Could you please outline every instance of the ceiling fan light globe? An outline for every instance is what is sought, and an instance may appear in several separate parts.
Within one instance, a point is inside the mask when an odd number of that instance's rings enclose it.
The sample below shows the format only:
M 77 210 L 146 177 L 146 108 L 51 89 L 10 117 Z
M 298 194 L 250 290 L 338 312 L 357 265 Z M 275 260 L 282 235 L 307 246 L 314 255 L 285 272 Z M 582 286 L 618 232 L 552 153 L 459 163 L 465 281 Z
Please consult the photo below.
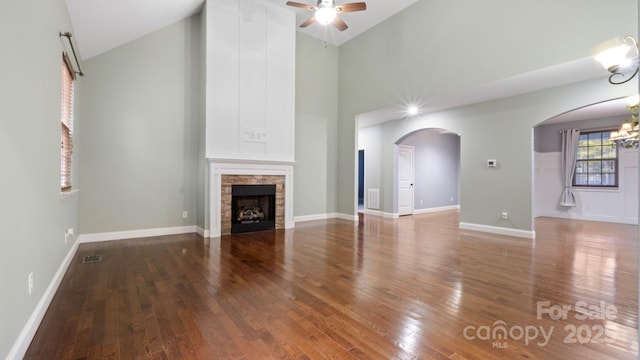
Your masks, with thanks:
M 328 24 L 332 23 L 336 16 L 336 13 L 334 8 L 320 8 L 316 11 L 315 16 L 316 20 L 320 23 L 324 25 L 328 25 Z

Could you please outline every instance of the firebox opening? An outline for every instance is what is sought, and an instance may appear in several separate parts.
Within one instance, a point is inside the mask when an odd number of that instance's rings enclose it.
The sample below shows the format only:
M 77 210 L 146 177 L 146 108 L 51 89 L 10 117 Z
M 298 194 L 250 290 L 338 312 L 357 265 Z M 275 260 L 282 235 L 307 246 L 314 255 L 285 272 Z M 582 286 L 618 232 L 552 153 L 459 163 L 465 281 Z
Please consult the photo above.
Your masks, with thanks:
M 232 185 L 231 217 L 231 234 L 264 230 L 275 229 L 275 206 L 276 184 L 272 185 Z

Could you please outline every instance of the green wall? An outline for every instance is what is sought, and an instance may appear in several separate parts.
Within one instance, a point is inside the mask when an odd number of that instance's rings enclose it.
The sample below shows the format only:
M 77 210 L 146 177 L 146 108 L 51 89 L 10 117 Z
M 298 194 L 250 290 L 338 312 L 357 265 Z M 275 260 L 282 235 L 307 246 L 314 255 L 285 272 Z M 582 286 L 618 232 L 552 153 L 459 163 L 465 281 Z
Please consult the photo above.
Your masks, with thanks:
M 296 94 L 295 155 L 296 162 L 294 174 L 294 208 L 295 216 L 302 216 L 326 214 L 335 212 L 337 179 L 335 171 L 337 159 L 337 116 L 338 96 L 337 92 L 338 82 L 338 47 L 326 45 L 321 41 L 298 32 L 296 36 Z
M 202 94 L 201 37 L 200 16 L 196 15 L 90 59 L 84 63 L 86 77 L 78 104 L 78 114 L 82 119 L 80 144 L 84 151 L 80 159 L 80 175 L 83 180 L 80 201 L 80 229 L 82 234 L 195 225 L 198 217 L 198 203 L 196 198 L 200 181 L 197 176 L 200 166 L 198 154 L 202 139 Z M 188 211 L 189 217 L 183 220 L 182 211 Z
M 461 222 L 526 230 L 533 230 L 532 211 L 533 127 L 543 121 L 561 113 L 589 104 L 633 94 L 637 89 L 637 82 L 633 81 L 623 86 L 610 86 L 604 77 L 596 79 L 508 98 L 461 107 L 413 118 L 389 122 L 384 125 L 382 144 L 383 161 L 381 171 L 385 188 L 382 196 L 384 212 L 398 212 L 393 196 L 394 144 L 404 135 L 423 128 L 443 128 L 461 134 Z M 500 165 L 496 168 L 486 168 L 487 159 L 496 159 Z M 503 211 L 509 212 L 510 222 L 501 221 L 500 217 Z
M 2 188 L 0 274 L 4 296 L 0 298 L 0 358 L 8 354 L 73 245 L 64 243 L 64 230 L 73 227 L 78 234 L 196 225 L 207 228 L 206 163 L 203 158 L 204 95 L 203 20 L 199 14 L 83 62 L 85 77 L 78 80 L 75 118 L 74 187 L 80 191 L 62 200 L 59 193 L 60 54 L 64 45 L 57 32 L 71 30 L 64 1 L 6 0 L 0 3 L 0 35 L 4 49 L 0 95 L 3 112 L 0 155 L 6 171 L 0 182 Z M 355 117 L 360 114 L 404 102 L 428 98 L 590 55 L 595 46 L 610 39 L 637 32 L 637 1 L 582 0 L 519 2 L 505 0 L 421 1 L 338 48 L 297 33 L 295 216 L 335 213 L 353 214 L 355 174 Z M 383 169 L 393 169 L 392 144 L 403 134 L 424 127 L 440 127 L 461 133 L 461 214 L 463 222 L 494 225 L 496 214 L 508 209 L 517 228 L 531 230 L 531 127 L 549 117 L 585 104 L 632 93 L 638 84 L 611 88 L 604 78 L 535 93 L 435 113 L 410 121 L 400 121 L 385 125 Z M 482 166 L 489 156 L 502 163 L 499 172 L 490 173 Z M 393 211 L 393 196 L 388 190 L 382 198 L 384 211 Z M 391 189 L 393 171 L 383 170 L 383 188 Z M 35 284 L 33 295 L 27 295 L 27 274 L 34 272 Z M 189 211 L 189 219 L 182 219 L 183 210 Z
M 59 38 L 59 32 L 72 31 L 63 0 L 42 1 L 24 0 L 3 0 L 0 4 L 0 39 L 3 49 L 1 70 L 0 105 L 2 112 L 0 136 L 0 159 L 3 169 L 0 179 L 0 195 L 2 199 L 0 207 L 0 233 L 1 249 L 0 254 L 2 294 L 0 298 L 0 359 L 7 356 L 66 256 L 73 249 L 74 239 L 64 244 L 64 230 L 72 227 L 78 235 L 78 193 L 62 199 L 60 195 L 60 112 L 61 90 L 61 55 L 67 40 Z M 73 184 L 76 189 L 81 185 L 76 161 L 81 150 L 77 144 L 74 150 Z M 34 290 L 29 296 L 27 278 L 31 271 L 34 275 Z M 76 84 L 78 92 L 81 85 L 81 80 Z M 76 124 L 82 120 L 76 115 Z
M 637 2 L 630 0 L 611 2 L 571 0 L 559 2 L 547 0 L 527 3 L 498 0 L 482 1 L 463 0 L 454 2 L 442 1 L 420 1 L 339 48 L 339 144 L 337 212 L 354 214 L 355 138 L 355 119 L 357 115 L 393 105 L 417 101 L 428 102 L 430 98 L 591 55 L 597 46 L 612 39 L 637 32 Z M 555 102 L 556 98 L 543 92 L 532 96 L 487 103 L 429 115 L 432 125 L 462 133 L 461 154 L 461 221 L 492 226 L 496 225 L 494 213 L 508 209 L 516 214 L 516 228 L 531 230 L 531 125 L 546 119 L 540 114 L 526 114 L 530 107 L 541 113 L 572 109 L 568 103 L 546 108 L 541 100 Z M 504 159 L 513 164 L 491 179 L 482 180 L 488 175 L 482 165 L 488 156 L 492 158 Z M 549 94 L 572 97 L 564 100 L 579 106 L 589 104 L 589 96 L 582 91 L 570 92 L 550 90 Z M 386 172 L 384 210 L 393 211 L 392 173 Z M 603 77 L 595 86 L 598 93 L 607 93 L 612 88 Z M 383 159 L 385 168 L 393 169 L 392 154 Z M 493 188 L 510 189 L 496 198 L 495 191 L 486 191 Z

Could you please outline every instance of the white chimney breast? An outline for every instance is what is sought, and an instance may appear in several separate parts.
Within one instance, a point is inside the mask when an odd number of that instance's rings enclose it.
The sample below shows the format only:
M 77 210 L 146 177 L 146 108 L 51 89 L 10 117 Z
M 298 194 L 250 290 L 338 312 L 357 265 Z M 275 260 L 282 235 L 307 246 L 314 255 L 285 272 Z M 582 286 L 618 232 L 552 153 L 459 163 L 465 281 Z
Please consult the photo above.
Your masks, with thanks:
M 244 0 L 232 2 L 225 0 L 211 0 L 207 2 L 206 127 L 206 155 L 208 159 L 286 161 L 294 161 L 295 89 L 295 12 L 258 0 Z

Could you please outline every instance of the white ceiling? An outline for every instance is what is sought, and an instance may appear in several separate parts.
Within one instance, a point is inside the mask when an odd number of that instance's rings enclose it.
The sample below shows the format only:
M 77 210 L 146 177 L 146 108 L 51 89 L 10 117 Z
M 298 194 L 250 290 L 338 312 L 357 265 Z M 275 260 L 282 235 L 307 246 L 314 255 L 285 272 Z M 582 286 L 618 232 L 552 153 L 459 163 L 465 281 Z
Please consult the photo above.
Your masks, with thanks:
M 340 18 L 350 27 L 344 31 L 340 31 L 332 25 L 325 26 L 318 23 L 315 23 L 305 28 L 298 28 L 299 31 L 334 45 L 338 46 L 353 38 L 418 1 L 416 0 L 335 0 L 336 5 L 354 2 L 365 2 L 367 6 L 366 11 L 340 14 Z M 304 9 L 288 7 L 296 12 L 296 23 L 299 25 L 308 19 L 313 16 L 313 12 Z M 294 0 L 298 2 L 316 6 L 316 0 Z M 285 4 L 287 0 L 267 0 L 275 4 Z
M 194 14 L 201 10 L 205 0 L 66 0 L 75 38 L 81 58 L 85 60 L 169 25 Z M 489 83 L 473 88 L 424 100 L 419 106 L 422 114 L 429 112 L 505 97 L 602 76 L 604 82 L 605 71 L 590 57 Z M 299 31 L 335 45 L 340 45 L 416 2 L 418 0 L 364 0 L 367 4 L 367 11 L 341 14 L 341 18 L 348 24 L 349 28 L 342 32 L 331 25 L 325 26 L 315 23 L 304 29 L 298 27 Z M 359 117 L 359 125 L 364 126 L 405 117 L 405 109 L 398 105 L 370 112 Z M 255 0 L 268 2 L 287 9 L 296 13 L 297 24 L 301 23 L 314 14 L 310 11 L 303 9 L 286 6 L 286 0 Z M 556 122 L 576 120 L 573 116 L 589 117 L 585 113 L 594 109 L 584 109 L 576 114 L 566 114 L 552 120 Z M 603 117 L 603 111 L 622 111 L 627 110 L 602 110 L 606 109 L 620 109 L 615 104 L 608 107 L 602 106 L 596 108 Z M 361 0 L 337 0 L 337 5 Z M 302 3 L 315 4 L 316 0 L 297 0 Z
M 564 113 L 547 120 L 543 124 L 547 125 L 550 124 L 593 119 L 620 116 L 627 116 L 631 113 L 627 107 L 630 101 L 626 98 L 619 98 L 621 99 L 616 99 L 593 104 Z
M 436 111 L 487 101 L 503 98 L 591 79 L 602 78 L 603 83 L 607 83 L 608 72 L 591 56 L 538 70 L 483 84 L 472 88 L 468 88 L 455 92 L 426 99 L 420 104 L 401 104 L 377 110 L 358 116 L 358 127 L 370 126 L 388 121 L 408 117 L 405 106 L 410 105 L 418 106 L 420 113 L 416 116 Z M 619 105 L 614 103 L 609 106 L 602 105 L 595 107 L 586 107 L 575 113 L 570 112 L 558 116 L 548 121 L 557 122 L 563 122 L 618 115 L 627 111 L 625 105 L 621 110 Z
M 66 0 L 67 7 L 81 58 L 85 60 L 164 27 L 196 13 L 202 8 L 204 0 Z
M 66 0 L 76 41 L 81 58 L 85 60 L 164 27 L 196 13 L 201 10 L 205 0 Z M 304 29 L 298 28 L 299 31 L 338 46 L 358 35 L 417 1 L 418 0 L 364 0 L 367 4 L 367 10 L 359 12 L 341 14 L 340 16 L 350 28 L 342 32 L 332 25 L 326 26 L 315 23 Z M 286 6 L 286 0 L 261 0 L 287 9 L 296 13 L 297 25 L 314 15 L 312 11 Z M 316 0 L 298 0 L 298 2 L 315 5 Z M 361 1 L 338 0 L 338 4 Z

